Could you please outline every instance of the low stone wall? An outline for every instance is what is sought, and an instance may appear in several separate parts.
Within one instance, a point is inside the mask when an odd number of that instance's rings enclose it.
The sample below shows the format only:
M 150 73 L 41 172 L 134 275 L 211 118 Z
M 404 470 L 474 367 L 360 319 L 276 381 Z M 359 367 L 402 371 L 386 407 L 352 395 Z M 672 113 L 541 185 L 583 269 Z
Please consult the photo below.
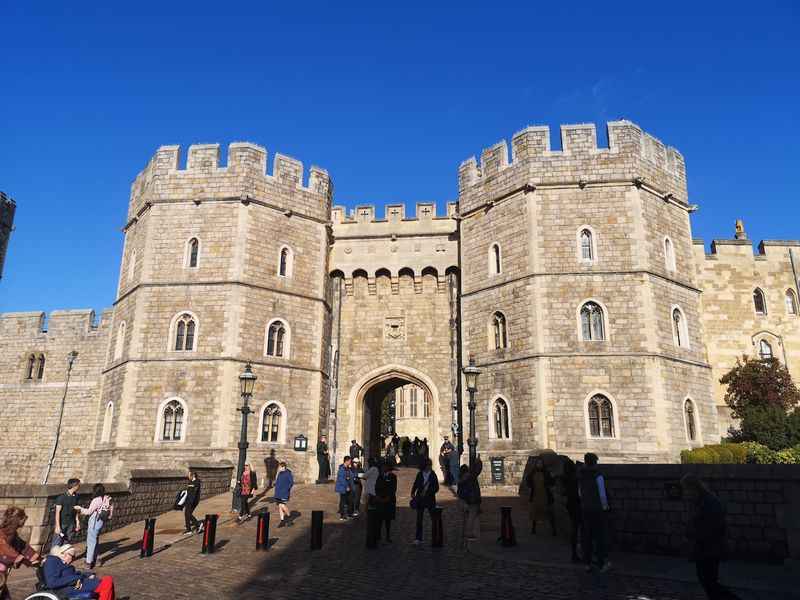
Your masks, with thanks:
M 645 465 L 600 465 L 606 479 L 611 507 L 610 526 L 612 546 L 629 551 L 665 554 L 689 554 L 685 535 L 691 508 L 689 500 L 682 495 L 678 482 L 685 473 L 695 473 L 719 496 L 727 511 L 729 551 L 731 556 L 779 561 L 787 558 L 800 559 L 800 465 Z
M 147 518 L 154 517 L 172 510 L 176 494 L 186 486 L 186 472 L 179 470 L 133 470 L 128 485 L 121 483 L 104 483 L 107 493 L 112 496 L 114 504 L 114 518 L 104 527 L 104 531 L 118 528 Z M 51 485 L 24 485 L 9 484 L 0 486 L 0 511 L 9 506 L 19 506 L 25 509 L 29 519 L 20 534 L 33 546 L 38 549 L 47 543 L 54 526 L 55 500 L 64 490 L 63 484 Z M 202 499 L 229 491 L 234 467 L 230 462 L 219 463 L 189 462 L 189 468 L 196 471 L 202 482 Z M 87 506 L 91 499 L 91 493 L 94 483 L 83 482 L 79 495 L 79 504 Z

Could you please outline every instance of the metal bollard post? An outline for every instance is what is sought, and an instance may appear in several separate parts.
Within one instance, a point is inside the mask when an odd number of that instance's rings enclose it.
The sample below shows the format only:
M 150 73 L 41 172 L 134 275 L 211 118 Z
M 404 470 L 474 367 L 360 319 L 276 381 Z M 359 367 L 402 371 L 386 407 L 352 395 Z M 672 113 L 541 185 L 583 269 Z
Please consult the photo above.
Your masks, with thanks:
M 218 516 L 217 514 L 206 514 L 204 520 L 204 527 L 201 551 L 202 554 L 213 554 L 215 551 L 215 541 Z
M 381 524 L 380 521 L 380 514 L 378 509 L 373 506 L 369 506 L 367 512 L 367 528 L 366 547 L 369 549 L 373 549 L 377 547 L 377 542 Z
M 258 513 L 256 544 L 256 550 L 269 550 L 269 526 L 270 516 L 269 512 Z
M 323 511 L 312 511 L 311 528 L 311 551 L 321 549 L 323 540 L 322 536 L 323 524 Z
M 439 548 L 443 547 L 443 535 L 442 512 L 442 507 L 435 507 L 431 509 L 432 525 L 432 542 L 431 544 L 433 548 Z
M 501 509 L 501 527 L 500 525 L 501 535 L 500 540 L 503 547 L 511 547 L 516 545 L 516 538 L 511 515 L 511 506 L 503 506 Z
M 145 522 L 140 551 L 140 558 L 148 557 L 152 556 L 153 552 L 155 532 L 155 528 L 156 518 L 147 518 Z

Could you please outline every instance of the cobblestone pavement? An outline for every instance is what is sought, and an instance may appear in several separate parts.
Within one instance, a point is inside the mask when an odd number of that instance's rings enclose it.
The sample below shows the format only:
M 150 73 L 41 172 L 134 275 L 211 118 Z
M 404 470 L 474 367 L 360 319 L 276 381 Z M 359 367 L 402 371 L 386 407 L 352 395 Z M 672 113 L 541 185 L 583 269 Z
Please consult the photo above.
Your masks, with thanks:
M 254 511 L 268 509 L 272 515 L 270 551 L 255 551 L 256 519 L 237 525 L 228 512 L 231 497 L 222 495 L 202 503 L 197 513 L 220 512 L 216 553 L 202 556 L 200 536 L 182 536 L 182 515 L 176 512 L 158 518 L 155 555 L 146 559 L 137 558 L 141 524 L 126 527 L 101 537 L 101 551 L 106 562 L 97 572 L 114 575 L 119 597 L 132 600 L 194 598 L 253 599 L 257 598 L 286 599 L 344 598 L 354 600 L 382 597 L 409 600 L 425 598 L 469 600 L 489 598 L 537 600 L 583 598 L 617 600 L 699 600 L 705 597 L 696 582 L 668 577 L 633 575 L 617 570 L 605 575 L 588 574 L 572 565 L 516 561 L 517 555 L 505 555 L 494 547 L 496 508 L 503 500 L 486 498 L 481 542 L 467 549 L 460 540 L 460 516 L 451 494 L 443 489 L 439 502 L 444 505 L 445 548 L 430 548 L 430 524 L 426 516 L 425 545 L 412 547 L 415 514 L 408 507 L 407 495 L 413 473 L 401 470 L 398 518 L 394 525 L 393 542 L 372 550 L 365 549 L 365 517 L 341 523 L 335 513 L 337 499 L 332 485 L 296 486 L 291 508 L 298 513 L 293 527 L 277 528 L 277 509 L 264 498 L 255 505 Z M 325 510 L 323 550 L 310 552 L 310 516 L 313 509 Z M 26 598 L 33 584 L 31 571 L 15 572 L 9 585 L 15 600 Z M 784 591 L 736 590 L 744 600 L 775 600 L 794 597 Z M 564 549 L 556 539 L 552 552 L 560 557 Z

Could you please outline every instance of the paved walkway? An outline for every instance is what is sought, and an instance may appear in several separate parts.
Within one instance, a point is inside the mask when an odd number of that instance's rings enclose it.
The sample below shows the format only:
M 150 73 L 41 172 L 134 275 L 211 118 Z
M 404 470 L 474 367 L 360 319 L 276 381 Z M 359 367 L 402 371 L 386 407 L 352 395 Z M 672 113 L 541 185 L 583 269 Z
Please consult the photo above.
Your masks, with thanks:
M 157 518 L 155 555 L 146 559 L 138 558 L 142 524 L 131 525 L 100 537 L 104 563 L 97 573 L 114 575 L 120 599 L 141 600 L 224 598 L 319 599 L 375 600 L 379 597 L 413 600 L 425 598 L 468 600 L 490 598 L 537 600 L 583 598 L 617 600 L 700 600 L 705 597 L 693 577 L 692 566 L 682 559 L 613 554 L 614 570 L 607 575 L 589 574 L 568 562 L 568 548 L 562 540 L 548 536 L 530 538 L 517 499 L 485 497 L 481 539 L 465 547 L 460 538 L 460 516 L 451 493 L 443 489 L 438 501 L 444 506 L 445 548 L 430 548 L 429 524 L 426 519 L 426 545 L 412 547 L 415 514 L 407 508 L 412 472 L 400 471 L 398 520 L 394 523 L 393 542 L 368 551 L 365 547 L 365 518 L 341 523 L 335 513 L 337 500 L 332 485 L 296 485 L 292 507 L 297 513 L 294 527 L 277 529 L 277 511 L 265 495 L 252 509 L 271 512 L 271 549 L 266 552 L 255 551 L 256 518 L 239 526 L 229 511 L 231 497 L 225 494 L 202 502 L 195 514 L 220 513 L 215 554 L 202 556 L 200 535 L 183 536 L 182 513 L 174 512 Z M 788 568 L 743 563 L 723 573 L 723 581 L 735 584 L 737 593 L 745 600 L 775 600 L 794 598 L 797 577 L 791 578 Z M 517 548 L 502 548 L 497 545 L 499 505 L 513 504 L 519 541 Z M 310 513 L 315 509 L 325 510 L 323 550 L 311 552 L 309 548 Z M 9 585 L 15 600 L 23 599 L 33 588 L 33 575 L 30 570 L 14 572 Z

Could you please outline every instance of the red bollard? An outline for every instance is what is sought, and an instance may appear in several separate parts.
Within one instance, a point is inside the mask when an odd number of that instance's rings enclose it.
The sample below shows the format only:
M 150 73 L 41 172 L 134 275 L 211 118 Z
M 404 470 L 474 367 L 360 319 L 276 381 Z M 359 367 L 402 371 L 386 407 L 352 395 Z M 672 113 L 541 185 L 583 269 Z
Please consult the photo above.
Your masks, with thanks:
M 256 537 L 256 550 L 269 550 L 269 526 L 270 516 L 268 512 L 258 514 Z
M 140 558 L 150 557 L 153 553 L 155 532 L 155 528 L 156 518 L 146 518 L 140 549 Z
M 215 540 L 218 515 L 216 514 L 206 514 L 204 521 L 204 527 L 201 551 L 202 554 L 213 554 L 215 550 Z

